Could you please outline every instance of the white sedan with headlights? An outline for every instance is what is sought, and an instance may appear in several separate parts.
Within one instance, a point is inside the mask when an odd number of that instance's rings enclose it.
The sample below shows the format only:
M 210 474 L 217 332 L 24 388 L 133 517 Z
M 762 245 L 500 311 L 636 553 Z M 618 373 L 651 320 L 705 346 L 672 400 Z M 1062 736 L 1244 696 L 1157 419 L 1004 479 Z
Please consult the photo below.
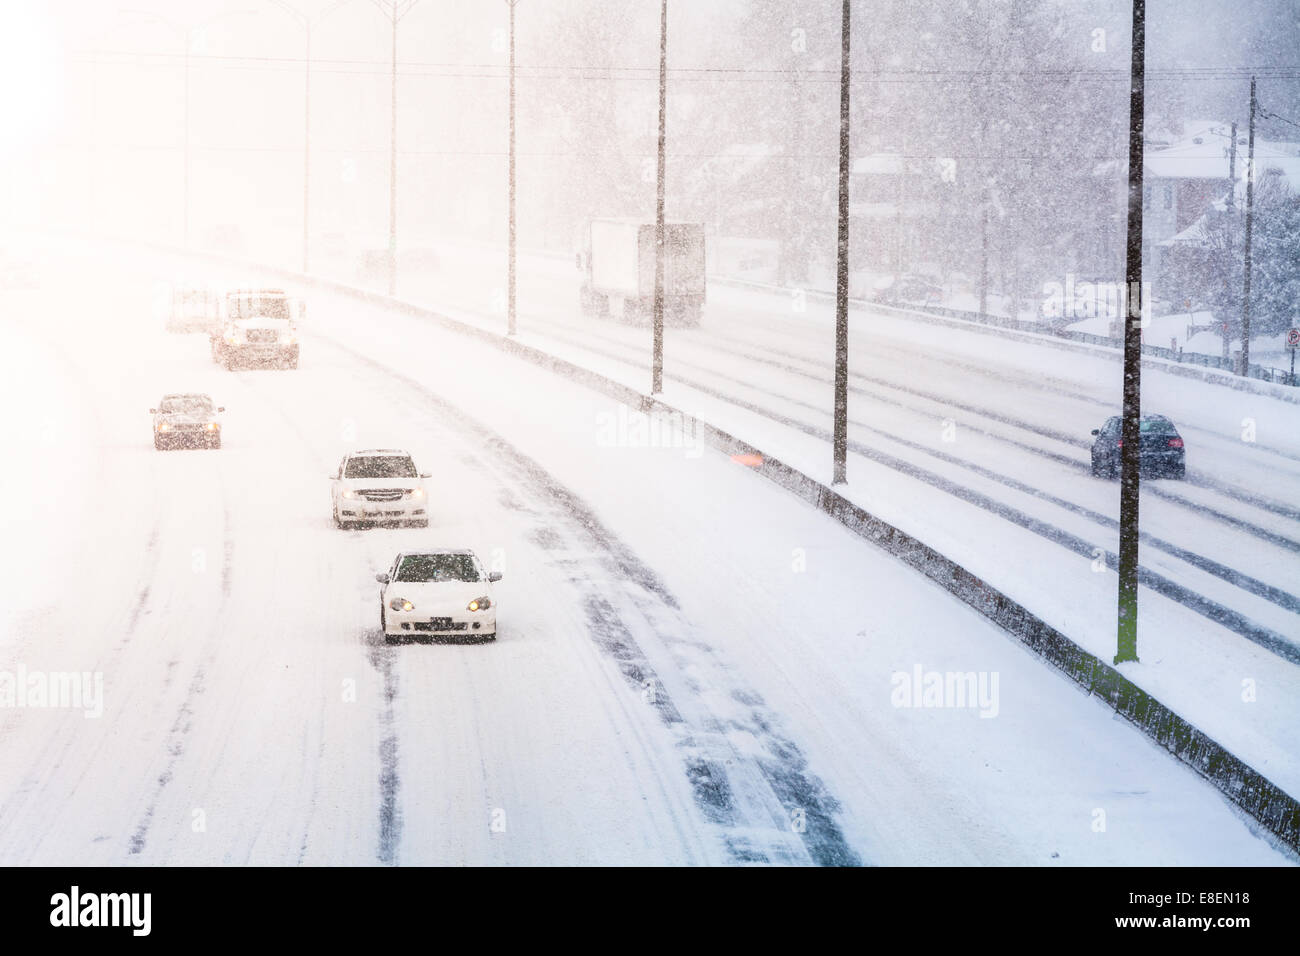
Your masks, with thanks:
M 497 609 L 491 586 L 503 576 L 498 572 L 486 572 L 477 556 L 470 549 L 437 549 L 399 553 L 387 573 L 375 575 L 380 584 L 380 624 L 387 643 L 397 643 L 405 637 L 451 637 L 484 640 L 495 640 Z
M 330 476 L 333 519 L 336 527 L 345 529 L 365 524 L 409 524 L 419 527 L 428 527 L 428 499 L 423 480 L 430 475 L 419 473 L 411 456 L 404 451 L 393 449 L 370 449 L 352 453 L 341 461 L 336 473 Z

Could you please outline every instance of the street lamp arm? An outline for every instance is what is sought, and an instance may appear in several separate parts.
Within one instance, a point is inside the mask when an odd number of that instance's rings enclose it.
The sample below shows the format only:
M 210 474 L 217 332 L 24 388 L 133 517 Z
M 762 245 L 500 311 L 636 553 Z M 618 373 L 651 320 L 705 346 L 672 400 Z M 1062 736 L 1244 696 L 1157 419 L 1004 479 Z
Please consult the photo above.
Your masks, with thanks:
M 353 1 L 351 0 L 337 0 L 313 18 L 302 12 L 286 0 L 267 0 L 297 22 L 305 31 L 310 32 L 312 28 L 318 25 L 339 9 Z
M 420 0 L 370 0 L 388 19 L 395 23 L 400 21 Z

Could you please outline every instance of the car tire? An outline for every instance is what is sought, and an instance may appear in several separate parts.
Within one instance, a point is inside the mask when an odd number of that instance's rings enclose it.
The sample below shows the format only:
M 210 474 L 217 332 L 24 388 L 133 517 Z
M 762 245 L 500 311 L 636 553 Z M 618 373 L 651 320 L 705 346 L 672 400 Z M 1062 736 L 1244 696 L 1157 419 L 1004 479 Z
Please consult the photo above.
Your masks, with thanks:
M 217 450 L 221 449 L 222 445 L 221 441 L 221 437 L 218 435 L 210 441 L 209 446 L 212 450 Z
M 154 445 L 155 449 L 160 451 L 164 450 L 164 446 L 160 440 L 156 435 L 154 441 Z
M 427 519 L 412 522 L 413 527 L 419 528 L 423 528 L 427 529 L 429 526 L 429 520 Z
M 1102 474 L 1101 469 L 1095 457 L 1091 460 L 1091 474 L 1093 478 L 1101 478 Z
M 1174 466 L 1170 470 L 1170 477 L 1175 480 L 1185 480 L 1185 462 L 1181 462 Z
M 343 525 L 338 512 L 337 507 L 332 509 L 332 519 L 336 529 L 342 529 Z

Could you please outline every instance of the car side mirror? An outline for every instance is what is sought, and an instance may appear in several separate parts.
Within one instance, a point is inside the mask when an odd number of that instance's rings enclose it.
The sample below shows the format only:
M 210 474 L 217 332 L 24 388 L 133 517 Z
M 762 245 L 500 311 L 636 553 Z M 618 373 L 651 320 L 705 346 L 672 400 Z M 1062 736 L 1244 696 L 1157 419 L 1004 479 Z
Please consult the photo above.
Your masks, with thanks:
M 1092 435 L 1098 435 L 1100 434 L 1100 430 L 1098 429 L 1094 429 L 1090 431 Z
M 420 473 L 419 477 L 423 479 L 431 478 L 432 477 L 431 473 Z
M 157 414 L 158 410 L 155 408 L 150 408 L 149 411 L 150 414 Z
M 388 573 L 381 573 L 375 575 L 376 581 L 382 584 L 390 583 L 389 582 L 390 579 Z
M 503 576 L 502 572 L 497 571 L 489 572 L 488 578 L 489 582 L 496 582 L 501 580 Z
M 225 411 L 225 407 L 223 406 L 218 406 L 216 410 L 218 412 L 223 412 Z

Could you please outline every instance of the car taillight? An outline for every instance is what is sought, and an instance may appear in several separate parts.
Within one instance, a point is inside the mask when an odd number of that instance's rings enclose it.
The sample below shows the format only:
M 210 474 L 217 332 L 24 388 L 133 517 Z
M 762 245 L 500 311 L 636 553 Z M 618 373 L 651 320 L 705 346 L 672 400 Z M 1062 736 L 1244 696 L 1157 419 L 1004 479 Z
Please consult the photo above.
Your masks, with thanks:
M 1179 437 L 1169 439 L 1168 446 L 1172 448 L 1183 448 L 1184 446 L 1183 440 Z
M 1122 438 L 1117 440 L 1117 447 L 1122 447 L 1123 445 L 1123 440 Z

